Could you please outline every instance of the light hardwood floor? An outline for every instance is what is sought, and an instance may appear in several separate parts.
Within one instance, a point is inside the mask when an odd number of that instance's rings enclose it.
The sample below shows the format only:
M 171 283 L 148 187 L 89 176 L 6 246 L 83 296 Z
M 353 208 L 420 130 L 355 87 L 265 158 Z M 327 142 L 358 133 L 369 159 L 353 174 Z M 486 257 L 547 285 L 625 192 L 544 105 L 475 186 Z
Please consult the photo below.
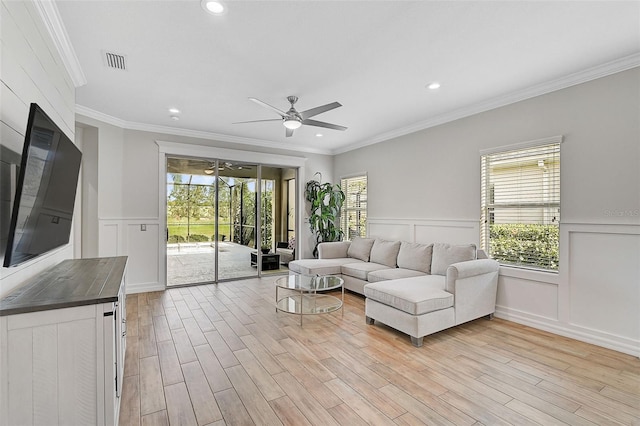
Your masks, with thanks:
M 270 277 L 127 296 L 127 346 L 120 418 L 120 425 L 283 425 L 415 425 L 420 424 L 501 425 L 556 424 L 587 425 L 640 424 L 640 359 L 498 319 L 480 319 L 424 338 L 423 348 L 412 347 L 409 337 L 381 324 L 365 325 L 363 297 L 346 292 L 344 317 L 339 313 L 305 317 L 302 329 L 298 317 L 274 311 L 274 277 Z

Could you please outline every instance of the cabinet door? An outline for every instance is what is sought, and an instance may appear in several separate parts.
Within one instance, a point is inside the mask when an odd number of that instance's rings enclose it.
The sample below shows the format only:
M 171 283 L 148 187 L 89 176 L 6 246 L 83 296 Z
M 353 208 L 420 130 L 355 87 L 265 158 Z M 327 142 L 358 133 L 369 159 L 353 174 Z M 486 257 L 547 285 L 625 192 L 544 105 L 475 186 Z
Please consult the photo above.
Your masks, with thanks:
M 8 381 L 6 395 L 2 395 L 3 401 L 2 406 L 6 406 L 8 413 L 6 420 L 9 425 L 24 424 L 96 424 L 97 416 L 97 389 L 98 353 L 96 335 L 96 305 L 76 308 L 71 308 L 8 316 L 6 320 L 6 360 Z

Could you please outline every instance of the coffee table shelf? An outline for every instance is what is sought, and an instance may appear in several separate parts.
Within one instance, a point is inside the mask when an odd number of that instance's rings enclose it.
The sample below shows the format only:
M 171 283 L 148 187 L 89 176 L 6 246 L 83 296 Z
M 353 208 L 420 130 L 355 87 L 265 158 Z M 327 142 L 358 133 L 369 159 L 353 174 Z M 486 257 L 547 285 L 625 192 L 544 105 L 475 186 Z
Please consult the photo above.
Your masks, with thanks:
M 276 311 L 279 311 L 300 316 L 300 323 L 302 327 L 303 316 L 308 315 L 326 314 L 340 310 L 344 313 L 344 282 L 342 278 L 335 276 L 309 276 L 296 274 L 276 279 Z M 329 291 L 341 289 L 341 298 L 319 292 Z M 280 297 L 280 290 L 289 290 L 296 293 Z

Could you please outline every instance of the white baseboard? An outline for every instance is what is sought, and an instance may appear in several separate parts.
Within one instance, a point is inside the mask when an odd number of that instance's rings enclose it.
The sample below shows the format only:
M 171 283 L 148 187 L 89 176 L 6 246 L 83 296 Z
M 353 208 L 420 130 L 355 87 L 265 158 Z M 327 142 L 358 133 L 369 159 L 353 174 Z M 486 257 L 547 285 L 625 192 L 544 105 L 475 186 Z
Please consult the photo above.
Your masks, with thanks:
M 636 341 L 626 338 L 605 333 L 598 331 L 559 322 L 555 320 L 500 306 L 496 306 L 495 317 L 507 320 L 566 337 L 603 347 L 640 358 L 640 341 Z
M 161 291 L 165 290 L 164 286 L 160 283 L 156 282 L 146 282 L 148 283 L 143 283 L 127 284 L 126 289 L 126 294 L 132 294 L 148 292 Z

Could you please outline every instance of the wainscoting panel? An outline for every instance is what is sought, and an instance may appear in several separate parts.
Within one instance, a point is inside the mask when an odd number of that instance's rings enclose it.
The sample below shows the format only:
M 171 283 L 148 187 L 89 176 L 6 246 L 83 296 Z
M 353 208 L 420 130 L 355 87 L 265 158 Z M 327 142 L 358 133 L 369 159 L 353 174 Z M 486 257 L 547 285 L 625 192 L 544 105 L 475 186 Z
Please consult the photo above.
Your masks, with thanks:
M 377 237 L 387 239 L 396 239 L 410 242 L 427 243 L 441 242 L 453 244 L 479 244 L 479 224 L 477 221 L 463 220 L 444 220 L 422 219 L 398 219 L 368 218 L 368 235 L 372 237 Z
M 378 238 L 390 240 L 413 241 L 413 237 L 412 226 L 408 224 L 394 223 L 387 223 L 383 221 L 368 220 L 368 236 L 371 238 Z
M 119 244 L 119 223 L 104 223 L 100 220 L 99 237 L 99 257 L 111 257 L 120 255 Z
M 164 290 L 164 285 L 159 281 L 160 262 L 161 262 L 158 245 L 161 240 L 160 224 L 158 218 L 131 218 L 125 219 L 109 218 L 99 220 L 100 237 L 99 248 L 101 257 L 114 256 L 128 256 L 126 280 L 126 287 L 127 293 L 134 293 Z
M 157 224 L 127 224 L 127 248 L 126 252 L 129 259 L 127 273 L 127 278 L 128 282 L 139 284 L 158 283 L 158 252 L 157 245 L 159 238 L 159 225 Z M 144 232 L 142 229 L 143 225 L 145 228 Z
M 502 270 L 498 284 L 498 291 L 496 305 L 496 309 L 500 312 L 511 315 L 515 314 L 519 316 L 537 320 L 548 320 L 557 321 L 558 317 L 558 286 L 555 284 L 522 277 L 504 276 Z
M 564 223 L 560 229 L 560 262 L 559 275 L 512 268 L 501 268 L 495 316 L 640 357 L 640 260 L 640 226 L 634 225 L 585 223 L 578 224 Z
M 595 229 L 588 232 L 584 230 L 569 232 L 569 272 L 568 277 L 570 309 L 569 314 L 570 324 L 604 333 L 640 341 L 640 235 L 634 235 L 603 231 Z
M 430 243 L 439 242 L 453 244 L 468 244 L 472 243 L 479 247 L 479 226 L 477 221 L 438 221 L 436 222 L 417 223 L 415 226 L 415 241 L 422 243 Z

